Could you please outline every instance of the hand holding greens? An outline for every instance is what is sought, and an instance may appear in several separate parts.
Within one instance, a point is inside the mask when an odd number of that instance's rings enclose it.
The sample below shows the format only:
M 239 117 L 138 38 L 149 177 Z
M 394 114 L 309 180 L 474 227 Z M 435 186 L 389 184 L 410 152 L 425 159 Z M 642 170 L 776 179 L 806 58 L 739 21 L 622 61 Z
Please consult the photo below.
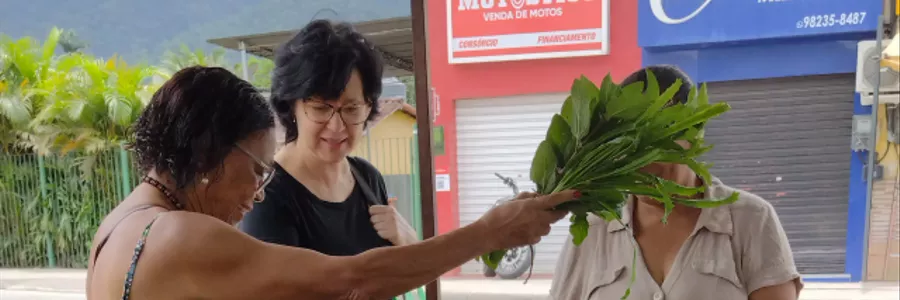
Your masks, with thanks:
M 679 81 L 662 92 L 655 77 L 648 69 L 646 87 L 643 81 L 621 87 L 614 83 L 608 74 L 599 87 L 583 76 L 575 80 L 560 113 L 553 116 L 545 140 L 539 144 L 532 162 L 530 178 L 537 186 L 537 194 L 548 194 L 573 188 L 582 192 L 582 198 L 556 207 L 572 212 L 570 232 L 575 245 L 579 245 L 588 235 L 588 213 L 593 214 L 609 221 L 621 221 L 621 211 L 629 195 L 645 195 L 662 203 L 665 208 L 664 224 L 676 204 L 701 208 L 705 208 L 732 203 L 738 199 L 737 192 L 724 199 L 697 199 L 705 192 L 706 186 L 690 187 L 640 171 L 644 167 L 653 163 L 670 163 L 688 165 L 705 184 L 711 181 L 708 165 L 697 161 L 698 157 L 710 150 L 711 146 L 704 145 L 702 126 L 709 120 L 729 110 L 730 106 L 725 103 L 709 104 L 705 83 L 698 89 L 692 88 L 686 103 L 671 101 L 683 82 Z M 480 260 L 495 269 L 506 250 L 483 255 Z M 687 141 L 691 147 L 684 147 L 675 141 Z

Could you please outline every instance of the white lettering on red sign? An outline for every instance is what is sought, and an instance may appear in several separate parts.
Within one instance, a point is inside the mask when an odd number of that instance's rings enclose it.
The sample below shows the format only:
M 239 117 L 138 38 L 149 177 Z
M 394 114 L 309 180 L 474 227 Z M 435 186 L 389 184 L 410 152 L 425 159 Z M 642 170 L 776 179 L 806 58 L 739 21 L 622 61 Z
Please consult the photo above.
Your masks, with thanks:
M 474 10 L 487 10 L 497 8 L 505 8 L 512 4 L 512 7 L 517 10 L 527 6 L 536 6 L 571 3 L 577 2 L 580 0 L 501 0 L 459 0 L 459 5 L 457 9 L 459 11 Z
M 593 41 L 597 40 L 597 33 L 581 33 L 579 34 L 567 34 L 547 35 L 543 35 L 538 37 L 538 44 L 547 44 L 566 43 L 580 41 Z
M 452 0 L 445 2 L 447 14 L 450 63 L 458 63 L 515 60 L 575 56 L 603 55 L 608 53 L 609 0 Z
M 499 43 L 498 39 L 494 38 L 492 39 L 485 39 L 467 40 L 463 40 L 459 42 L 459 47 L 463 49 L 472 48 L 492 48 L 497 47 L 498 43 Z

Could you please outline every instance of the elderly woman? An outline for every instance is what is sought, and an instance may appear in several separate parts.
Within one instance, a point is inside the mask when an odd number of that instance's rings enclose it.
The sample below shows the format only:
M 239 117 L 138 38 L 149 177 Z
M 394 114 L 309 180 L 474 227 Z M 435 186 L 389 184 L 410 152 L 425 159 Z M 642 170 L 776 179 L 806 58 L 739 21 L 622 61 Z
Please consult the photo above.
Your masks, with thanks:
M 388 204 L 385 180 L 377 169 L 362 158 L 348 156 L 362 137 L 367 121 L 376 116 L 382 87 L 383 64 L 371 44 L 348 24 L 317 20 L 310 23 L 276 51 L 270 102 L 284 130 L 284 145 L 275 156 L 273 180 L 266 189 L 266 200 L 246 216 L 239 226 L 246 233 L 263 241 L 314 250 L 328 255 L 354 255 L 373 248 L 394 245 L 406 245 L 417 241 L 417 234 L 394 208 Z
M 589 234 L 580 246 L 572 246 L 571 238 L 565 245 L 556 269 L 551 290 L 551 299 L 561 300 L 578 299 L 618 299 L 624 295 L 632 277 L 635 278 L 628 300 L 796 300 L 802 286 L 784 230 L 772 205 L 758 196 L 732 188 L 715 179 L 704 183 L 688 166 L 673 164 L 652 164 L 643 171 L 688 186 L 708 185 L 708 198 L 724 198 L 736 191 L 740 193 L 740 199 L 732 204 L 715 208 L 701 209 L 677 205 L 668 218 L 668 224 L 660 223 L 665 209 L 658 201 L 634 195 L 623 211 L 623 222 L 608 222 L 591 216 Z M 678 79 L 685 83 L 672 100 L 682 103 L 686 101 L 693 83 L 681 70 L 670 66 L 654 66 L 649 68 L 657 78 L 661 89 L 666 89 Z M 624 79 L 623 85 L 647 81 L 647 70 L 641 70 Z M 637 242 L 637 264 L 632 266 L 634 250 L 633 241 Z M 681 142 L 683 147 L 691 147 L 687 142 Z M 633 230 L 628 230 L 620 224 L 624 224 Z
M 262 191 L 273 171 L 271 166 L 276 145 L 273 133 L 274 119 L 262 96 L 248 83 L 221 68 L 191 67 L 178 72 L 157 92 L 135 125 L 134 149 L 140 167 L 146 174 L 142 183 L 105 218 L 95 235 L 86 283 L 88 299 L 307 299 L 386 299 L 436 279 L 440 275 L 486 251 L 534 243 L 550 231 L 549 225 L 562 217 L 564 213 L 549 208 L 576 197 L 578 193 L 570 191 L 547 196 L 521 195 L 525 199 L 497 207 L 472 224 L 447 234 L 411 245 L 370 250 L 355 256 L 333 257 L 305 249 L 264 243 L 237 230 L 234 225 L 253 207 L 254 200 L 264 198 Z

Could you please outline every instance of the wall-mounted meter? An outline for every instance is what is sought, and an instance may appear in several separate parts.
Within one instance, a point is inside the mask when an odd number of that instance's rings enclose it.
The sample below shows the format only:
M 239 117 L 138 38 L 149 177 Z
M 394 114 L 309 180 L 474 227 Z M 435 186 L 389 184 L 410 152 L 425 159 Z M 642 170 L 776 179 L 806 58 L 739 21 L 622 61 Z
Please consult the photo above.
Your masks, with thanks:
M 864 151 L 869 150 L 868 146 L 873 134 L 871 124 L 872 120 L 871 115 L 854 115 L 852 120 L 851 149 L 854 151 Z

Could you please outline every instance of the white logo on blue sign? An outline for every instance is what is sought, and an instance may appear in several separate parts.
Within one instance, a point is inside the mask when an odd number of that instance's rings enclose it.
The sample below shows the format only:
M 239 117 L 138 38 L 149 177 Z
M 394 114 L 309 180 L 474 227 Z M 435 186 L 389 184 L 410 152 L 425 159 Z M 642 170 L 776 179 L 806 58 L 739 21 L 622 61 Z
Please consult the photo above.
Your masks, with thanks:
M 680 18 L 673 18 L 668 15 L 663 7 L 663 0 L 649 0 L 651 10 L 653 14 L 657 19 L 663 23 L 668 24 L 680 24 L 690 20 L 697 16 L 700 12 L 708 6 L 712 0 L 705 0 L 700 6 L 687 16 Z

